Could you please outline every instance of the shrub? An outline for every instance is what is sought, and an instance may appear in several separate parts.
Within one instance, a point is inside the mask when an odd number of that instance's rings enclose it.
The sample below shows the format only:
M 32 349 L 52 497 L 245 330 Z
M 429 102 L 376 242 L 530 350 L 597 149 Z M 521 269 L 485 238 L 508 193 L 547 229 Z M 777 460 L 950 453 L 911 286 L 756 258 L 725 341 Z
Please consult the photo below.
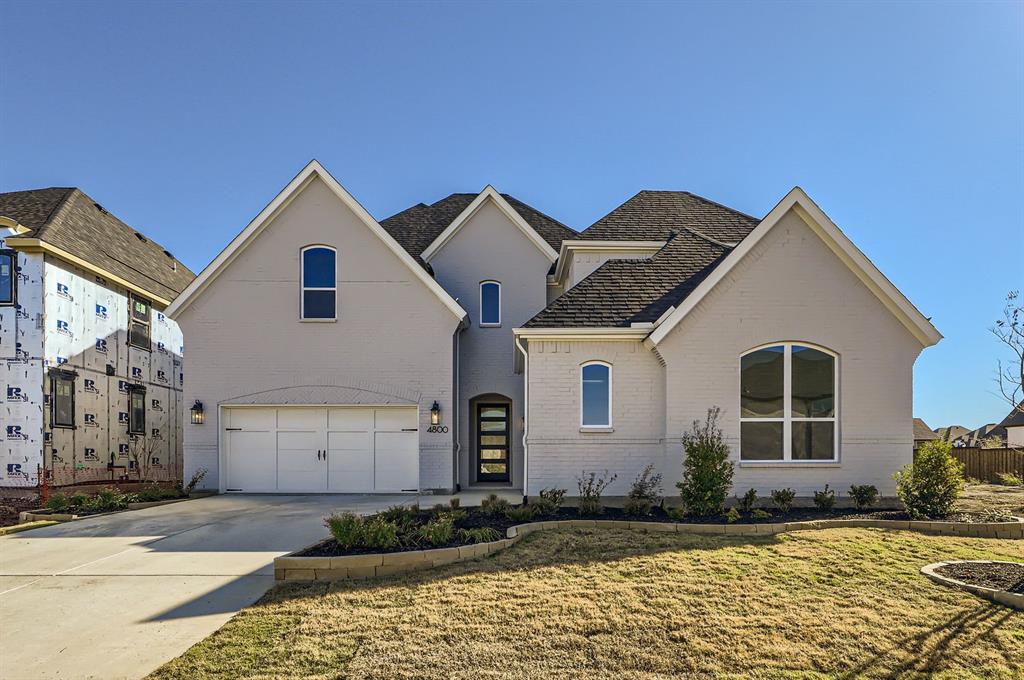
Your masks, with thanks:
M 103 511 L 122 509 L 127 507 L 127 502 L 124 494 L 120 490 L 113 488 L 104 488 L 99 491 L 88 504 L 91 509 Z
M 535 505 L 531 504 L 530 505 L 514 506 L 510 506 L 506 508 L 505 515 L 509 520 L 517 522 L 530 522 L 538 512 Z
M 338 544 L 344 549 L 350 549 L 361 544 L 364 520 L 359 516 L 350 512 L 339 515 L 332 515 L 324 519 L 324 523 Z
M 584 471 L 582 477 L 577 478 L 579 494 L 578 511 L 580 515 L 595 515 L 603 513 L 603 506 L 601 502 L 602 493 L 618 476 L 614 474 L 609 477 L 606 469 L 599 478 L 594 471 L 588 474 Z
M 452 510 L 460 508 L 460 499 L 457 497 L 452 497 L 449 501 L 449 505 Z
M 537 515 L 554 515 L 558 513 L 563 503 L 564 497 L 567 492 L 567 489 L 547 488 L 539 491 L 539 497 L 534 499 L 530 504 L 534 507 Z
M 379 513 L 377 517 L 386 522 L 392 523 L 404 531 L 409 530 L 415 526 L 417 516 L 419 512 L 419 506 L 417 504 L 412 506 L 394 505 Z
M 208 468 L 202 467 L 195 470 L 189 482 L 183 489 L 184 496 L 192 493 L 208 472 Z
M 733 523 L 741 519 L 741 514 L 736 507 L 730 507 L 723 515 L 727 523 Z
M 685 519 L 686 513 L 685 508 L 679 507 L 670 506 L 665 508 L 665 511 L 669 518 L 675 521 L 681 521 Z
M 454 521 L 450 514 L 442 514 L 433 518 L 425 524 L 419 527 L 417 533 L 418 537 L 433 546 L 438 546 L 446 544 L 451 541 L 454 533 Z
M 766 510 L 759 508 L 755 508 L 751 514 L 752 519 L 757 520 L 762 520 L 769 519 L 772 517 L 771 513 Z
M 628 515 L 642 516 L 649 514 L 653 506 L 661 502 L 661 486 L 662 474 L 653 474 L 654 466 L 648 464 L 632 483 L 623 511 Z
M 997 477 L 999 484 L 1009 486 L 1024 486 L 1024 477 L 1023 477 L 1011 472 L 1005 472 L 1003 473 L 998 473 Z
M 497 494 L 492 493 L 481 502 L 480 511 L 487 516 L 498 516 L 506 514 L 511 505 L 507 500 L 498 496 Z
M 480 543 L 496 541 L 500 539 L 500 535 L 495 529 L 488 527 L 480 527 L 481 528 L 458 529 L 458 536 L 461 541 L 467 543 Z
M 773 503 L 782 513 L 786 513 L 790 511 L 796 494 L 794 490 L 790 488 L 778 490 L 771 490 L 770 495 Z
M 50 496 L 46 503 L 45 507 L 56 512 L 62 512 L 70 507 L 70 500 L 67 495 L 61 492 L 56 492 Z
M 850 495 L 853 499 L 857 509 L 863 510 L 877 503 L 879 497 L 879 493 L 877 489 L 874 485 L 851 485 L 850 490 Z
M 685 452 L 682 480 L 677 483 L 683 503 L 689 513 L 700 516 L 709 516 L 719 513 L 727 497 L 732 481 L 734 471 L 733 464 L 729 459 L 730 451 L 723 439 L 721 430 L 716 423 L 721 409 L 716 407 L 709 409 L 704 423 L 695 420 L 690 431 L 683 434 L 682 441 Z
M 897 487 L 897 495 L 912 518 L 940 517 L 950 513 L 963 487 L 963 476 L 964 466 L 951 455 L 951 443 L 940 440 L 931 440 L 921 445 L 912 464 L 906 466 L 894 475 Z
M 81 508 L 88 502 L 89 498 L 88 496 L 82 493 L 75 493 L 70 497 L 69 501 L 69 505 L 74 508 Z
M 738 504 L 741 511 L 749 514 L 753 509 L 757 499 L 756 489 L 751 488 L 742 497 L 738 497 Z
M 816 507 L 822 511 L 830 511 L 834 506 L 836 498 L 834 490 L 830 490 L 827 483 L 822 491 L 815 491 L 813 496 Z
M 399 527 L 396 523 L 381 516 L 376 516 L 364 522 L 362 529 L 362 545 L 367 548 L 374 549 L 390 549 L 396 547 L 399 543 Z

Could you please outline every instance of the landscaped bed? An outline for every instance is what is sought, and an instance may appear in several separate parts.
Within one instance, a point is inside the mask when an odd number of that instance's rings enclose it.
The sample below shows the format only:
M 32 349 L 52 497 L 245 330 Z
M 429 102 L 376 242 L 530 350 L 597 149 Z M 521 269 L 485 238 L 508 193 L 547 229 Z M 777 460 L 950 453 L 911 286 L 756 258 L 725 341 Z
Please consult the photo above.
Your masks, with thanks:
M 161 680 L 193 678 L 547 678 L 568 677 L 649 679 L 672 676 L 811 677 L 1020 677 L 1024 672 L 1024 615 L 920 577 L 921 564 L 952 559 L 1020 560 L 1021 541 L 935 536 L 909 532 L 843 528 L 774 535 L 731 536 L 578 529 L 533 533 L 508 550 L 473 561 L 378 580 L 281 585 L 211 636 L 153 675 Z
M 1014 593 L 1024 594 L 1024 563 L 1000 562 L 987 562 L 967 561 L 950 563 L 935 568 L 935 572 L 944 577 L 954 579 L 971 585 Z

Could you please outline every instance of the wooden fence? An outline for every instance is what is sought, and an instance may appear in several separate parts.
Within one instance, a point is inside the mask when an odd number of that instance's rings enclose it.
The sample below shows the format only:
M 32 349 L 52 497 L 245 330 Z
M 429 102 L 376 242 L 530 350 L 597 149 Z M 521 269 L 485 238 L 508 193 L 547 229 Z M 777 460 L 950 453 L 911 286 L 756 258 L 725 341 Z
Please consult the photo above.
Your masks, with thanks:
M 1024 450 L 1004 448 L 969 448 L 952 448 L 952 455 L 965 465 L 964 477 L 988 481 L 998 481 L 997 474 L 1010 472 L 1024 478 Z

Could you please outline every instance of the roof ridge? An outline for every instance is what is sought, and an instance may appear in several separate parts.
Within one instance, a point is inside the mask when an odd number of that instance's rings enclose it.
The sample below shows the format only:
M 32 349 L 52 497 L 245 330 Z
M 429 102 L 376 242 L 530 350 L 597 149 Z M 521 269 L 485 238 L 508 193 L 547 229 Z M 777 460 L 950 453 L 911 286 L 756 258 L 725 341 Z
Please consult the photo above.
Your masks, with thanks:
M 36 232 L 35 237 L 42 238 L 45 231 L 51 226 L 56 224 L 58 216 L 62 217 L 66 211 L 65 208 L 71 204 L 71 199 L 76 192 L 84 194 L 78 187 L 69 187 L 60 200 L 53 208 L 47 216 L 44 222 Z
M 683 191 L 681 192 L 706 203 L 710 204 L 736 214 L 745 218 L 760 222 L 762 218 L 758 218 L 721 203 L 689 191 Z
M 699 231 L 691 227 L 684 225 L 678 225 L 683 229 L 698 237 L 723 248 L 728 249 L 735 248 L 740 242 L 726 242 L 718 240 L 706 235 Z

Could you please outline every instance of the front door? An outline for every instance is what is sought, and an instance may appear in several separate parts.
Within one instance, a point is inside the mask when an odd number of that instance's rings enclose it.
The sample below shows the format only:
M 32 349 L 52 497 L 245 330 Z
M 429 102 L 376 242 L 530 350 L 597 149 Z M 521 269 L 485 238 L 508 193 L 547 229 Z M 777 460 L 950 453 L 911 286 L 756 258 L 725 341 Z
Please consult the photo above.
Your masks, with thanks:
M 509 454 L 510 448 L 509 404 L 477 404 L 477 411 L 477 480 L 481 482 L 510 482 Z

